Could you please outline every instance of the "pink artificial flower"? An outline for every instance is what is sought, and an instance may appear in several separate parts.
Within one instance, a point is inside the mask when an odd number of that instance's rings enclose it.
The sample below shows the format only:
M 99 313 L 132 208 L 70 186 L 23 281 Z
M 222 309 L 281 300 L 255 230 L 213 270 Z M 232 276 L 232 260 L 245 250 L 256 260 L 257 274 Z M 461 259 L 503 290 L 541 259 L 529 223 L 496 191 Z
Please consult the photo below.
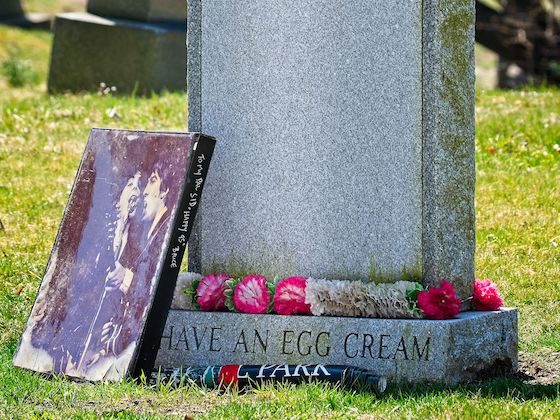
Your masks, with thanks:
M 496 285 L 489 279 L 482 280 L 476 279 L 474 283 L 473 298 L 473 306 L 476 310 L 485 311 L 491 311 L 498 310 L 503 304 L 503 300 L 500 295 Z
M 224 293 L 227 288 L 226 281 L 230 279 L 230 276 L 224 273 L 219 274 L 210 274 L 204 277 L 197 286 L 196 293 L 197 301 L 202 311 L 222 311 L 227 310 L 225 303 L 226 297 Z
M 420 292 L 418 295 L 418 305 L 427 318 L 438 320 L 453 318 L 459 314 L 461 306 L 461 300 L 457 298 L 454 287 L 450 283 L 443 279 L 439 288 L 431 286 L 427 292 Z
M 302 277 L 290 277 L 282 280 L 277 284 L 273 303 L 275 313 L 282 315 L 295 315 L 300 314 L 307 315 L 311 314 L 311 309 L 310 305 L 305 303 L 306 278 Z
M 257 314 L 262 314 L 267 313 L 271 298 L 271 293 L 267 286 L 265 277 L 257 275 L 249 275 L 241 280 L 235 287 L 233 294 L 233 304 L 237 310 L 244 313 Z

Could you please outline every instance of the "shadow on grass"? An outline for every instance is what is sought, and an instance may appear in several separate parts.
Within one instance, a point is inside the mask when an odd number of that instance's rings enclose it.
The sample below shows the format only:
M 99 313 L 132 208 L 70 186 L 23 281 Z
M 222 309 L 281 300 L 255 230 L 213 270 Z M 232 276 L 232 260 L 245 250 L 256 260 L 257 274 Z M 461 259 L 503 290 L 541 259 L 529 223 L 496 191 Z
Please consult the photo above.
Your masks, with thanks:
M 503 397 L 520 399 L 524 401 L 531 400 L 538 400 L 560 398 L 560 383 L 548 385 L 536 384 L 530 384 L 521 379 L 513 377 L 503 377 L 486 380 L 458 386 L 432 385 L 421 385 L 391 384 L 386 391 L 380 398 L 383 399 L 395 399 L 425 397 L 458 392 L 467 395 L 477 395 L 482 397 L 495 398 L 499 398 Z M 530 376 L 524 379 L 531 379 Z M 360 392 L 368 392 L 364 390 Z

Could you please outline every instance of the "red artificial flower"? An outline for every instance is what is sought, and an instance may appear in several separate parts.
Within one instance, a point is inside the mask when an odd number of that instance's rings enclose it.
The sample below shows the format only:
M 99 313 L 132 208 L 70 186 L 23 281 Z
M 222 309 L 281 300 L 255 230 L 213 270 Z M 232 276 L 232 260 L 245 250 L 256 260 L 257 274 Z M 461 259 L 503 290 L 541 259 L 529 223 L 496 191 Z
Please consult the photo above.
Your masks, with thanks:
M 271 298 L 271 293 L 267 285 L 266 279 L 264 276 L 256 275 L 249 275 L 241 280 L 235 287 L 233 294 L 233 303 L 236 309 L 240 312 L 254 314 L 263 314 L 268 312 Z
M 230 279 L 230 276 L 224 273 L 219 274 L 209 274 L 202 279 L 198 285 L 196 291 L 197 301 L 202 311 L 223 311 L 227 310 L 225 302 L 226 298 L 224 293 L 227 289 L 226 281 Z
M 476 310 L 485 311 L 491 311 L 498 310 L 503 304 L 503 300 L 499 293 L 496 285 L 489 279 L 482 280 L 476 279 L 474 283 L 473 298 L 473 306 Z
M 311 314 L 311 310 L 310 305 L 305 303 L 306 278 L 302 277 L 290 277 L 279 281 L 276 287 L 273 303 L 275 313 L 282 315 L 295 315 L 300 314 L 307 315 Z
M 439 288 L 431 286 L 427 292 L 420 292 L 418 295 L 418 305 L 427 318 L 438 320 L 453 318 L 459 314 L 461 306 L 461 300 L 457 298 L 454 287 L 448 281 L 443 280 Z

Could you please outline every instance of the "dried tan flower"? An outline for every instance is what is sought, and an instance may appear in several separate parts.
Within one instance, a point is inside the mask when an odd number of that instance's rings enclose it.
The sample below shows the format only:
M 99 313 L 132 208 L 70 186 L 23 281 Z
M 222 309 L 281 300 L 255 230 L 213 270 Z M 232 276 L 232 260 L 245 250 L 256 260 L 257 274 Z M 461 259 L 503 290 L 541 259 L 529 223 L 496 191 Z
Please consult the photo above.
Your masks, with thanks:
M 348 281 L 316 279 L 308 278 L 306 292 L 306 303 L 310 305 L 312 314 L 319 315 L 361 317 L 382 318 L 414 318 L 418 316 L 409 309 L 409 303 L 406 298 L 406 291 L 415 289 L 415 283 L 404 281 L 397 281 L 396 283 L 382 284 L 366 283 L 358 281 Z

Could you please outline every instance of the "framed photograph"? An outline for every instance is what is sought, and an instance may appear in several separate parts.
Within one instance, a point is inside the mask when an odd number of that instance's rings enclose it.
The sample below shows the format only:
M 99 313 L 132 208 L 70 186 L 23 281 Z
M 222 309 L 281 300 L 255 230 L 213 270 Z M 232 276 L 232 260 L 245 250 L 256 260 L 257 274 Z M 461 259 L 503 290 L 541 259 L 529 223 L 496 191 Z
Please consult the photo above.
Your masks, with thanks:
M 129 375 L 138 376 L 143 369 L 148 375 L 153 365 L 172 298 L 176 280 L 202 191 L 215 142 L 212 138 L 196 133 L 171 133 L 92 129 L 38 294 L 14 359 L 14 365 L 39 372 L 64 375 L 89 381 L 118 380 Z

